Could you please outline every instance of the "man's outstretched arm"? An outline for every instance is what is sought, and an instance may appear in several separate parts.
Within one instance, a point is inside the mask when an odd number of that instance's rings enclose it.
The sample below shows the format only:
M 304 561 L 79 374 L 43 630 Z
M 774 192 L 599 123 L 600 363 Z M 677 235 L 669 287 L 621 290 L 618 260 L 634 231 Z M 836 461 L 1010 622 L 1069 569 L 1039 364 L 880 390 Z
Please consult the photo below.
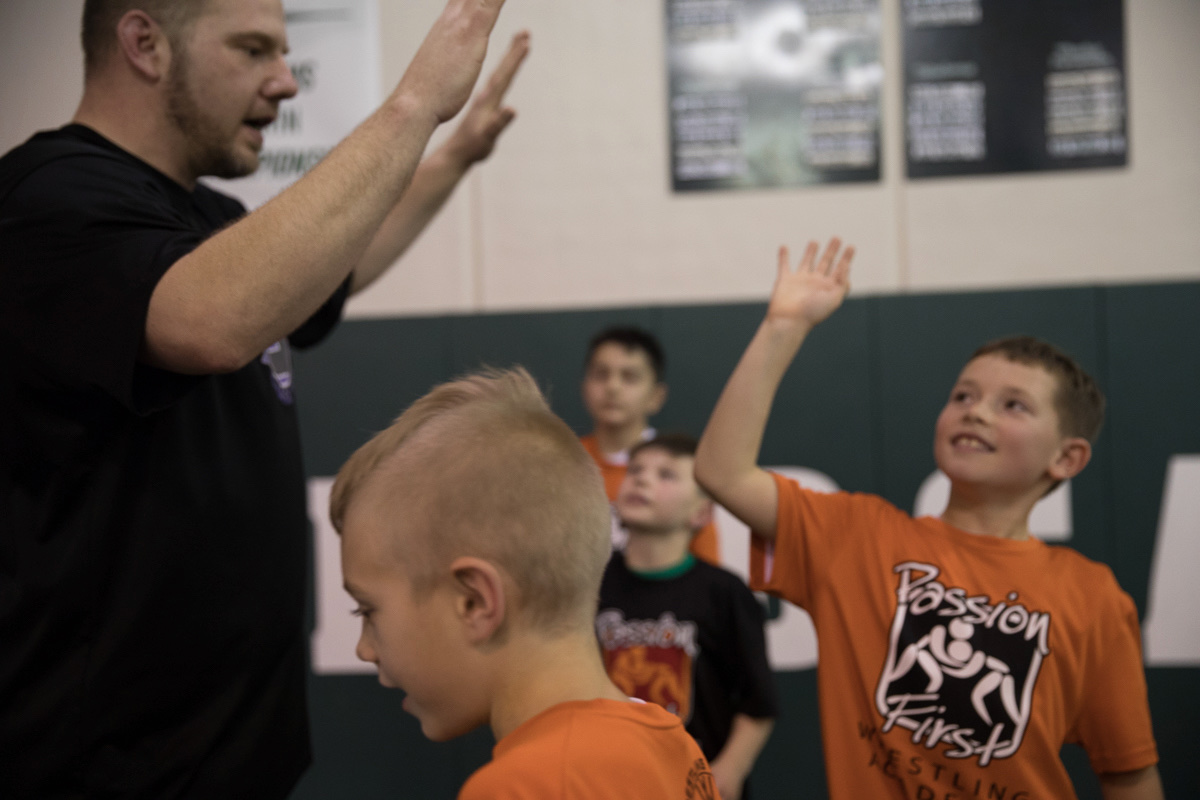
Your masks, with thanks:
M 431 154 L 420 162 L 407 190 L 386 218 L 354 270 L 351 293 L 364 289 L 390 267 L 412 244 L 445 203 L 459 182 L 474 164 L 487 158 L 495 147 L 498 138 L 515 117 L 515 111 L 504 104 L 504 95 L 530 49 L 529 33 L 519 33 L 514 37 L 506 54 L 481 91 L 471 102 L 453 134 Z
M 469 98 L 485 56 L 489 37 L 505 0 L 450 0 L 390 97 L 307 175 L 259 209 L 209 239 L 169 268 L 154 290 L 147 320 L 143 357 L 150 364 L 180 372 L 197 374 L 235 370 L 252 359 L 265 347 L 293 331 L 321 306 L 363 257 L 381 225 L 408 187 L 427 143 L 436 126 L 456 115 Z
M 776 526 L 778 498 L 774 480 L 756 464 L 773 400 L 783 376 L 809 332 L 841 305 L 849 289 L 848 277 L 854 249 L 848 246 L 839 258 L 842 243 L 834 237 L 818 260 L 818 244 L 810 242 L 798 267 L 792 271 L 786 246 L 780 249 L 777 275 L 766 316 L 725 386 L 707 425 L 696 452 L 695 475 L 698 482 L 722 505 L 748 525 L 756 535 L 773 538 Z

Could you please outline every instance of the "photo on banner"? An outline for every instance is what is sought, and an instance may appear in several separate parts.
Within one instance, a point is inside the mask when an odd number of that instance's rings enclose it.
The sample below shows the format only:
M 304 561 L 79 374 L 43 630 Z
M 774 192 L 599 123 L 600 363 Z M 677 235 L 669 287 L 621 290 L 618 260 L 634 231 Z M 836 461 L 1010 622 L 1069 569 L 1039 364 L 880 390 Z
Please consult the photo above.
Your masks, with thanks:
M 1128 152 L 1127 107 L 1122 0 L 904 0 L 901 13 L 904 36 L 904 94 L 906 106 L 907 174 L 909 178 L 1125 166 Z
M 666 46 L 668 66 L 671 178 L 674 191 L 796 186 L 857 181 L 880 180 L 880 116 L 883 70 L 880 60 L 881 17 L 878 0 L 666 0 Z

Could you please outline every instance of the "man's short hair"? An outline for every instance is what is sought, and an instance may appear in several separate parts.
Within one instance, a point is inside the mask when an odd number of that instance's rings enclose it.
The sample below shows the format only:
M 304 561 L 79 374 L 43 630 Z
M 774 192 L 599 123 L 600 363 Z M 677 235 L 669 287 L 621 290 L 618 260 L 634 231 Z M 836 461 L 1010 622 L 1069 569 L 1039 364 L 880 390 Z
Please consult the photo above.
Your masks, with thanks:
M 117 23 L 129 10 L 141 9 L 161 26 L 173 46 L 177 46 L 185 37 L 190 25 L 206 6 L 209 0 L 85 0 L 82 17 L 81 41 L 85 59 L 85 75 L 91 73 L 100 66 L 115 45 Z
M 1084 438 L 1094 444 L 1102 426 L 1105 412 L 1105 398 L 1095 381 L 1076 361 L 1063 351 L 1049 343 L 1031 336 L 1013 336 L 992 341 L 982 346 L 971 356 L 971 360 L 988 355 L 998 355 L 1012 362 L 1041 367 L 1053 376 L 1057 385 L 1055 405 L 1059 417 L 1061 432 L 1068 436 Z
M 646 330 L 632 326 L 615 326 L 606 328 L 593 336 L 588 345 L 585 360 L 585 367 L 590 366 L 595 351 L 602 345 L 610 342 L 621 345 L 627 350 L 638 350 L 643 352 L 647 357 L 653 370 L 656 382 L 663 380 L 666 364 L 663 349 L 657 338 Z
M 598 469 L 570 428 L 552 412 L 532 377 L 522 367 L 509 370 L 484 370 L 438 386 L 407 409 L 394 423 L 357 450 L 340 470 L 332 490 L 330 514 L 334 525 L 341 532 L 348 507 L 365 484 L 385 480 L 388 494 L 395 497 L 394 516 L 413 522 L 413 536 L 394 535 L 391 543 L 418 595 L 431 591 L 444 576 L 446 567 L 458 556 L 476 556 L 504 570 L 517 588 L 516 609 L 532 627 L 551 632 L 592 625 L 603 570 L 610 555 L 610 510 Z

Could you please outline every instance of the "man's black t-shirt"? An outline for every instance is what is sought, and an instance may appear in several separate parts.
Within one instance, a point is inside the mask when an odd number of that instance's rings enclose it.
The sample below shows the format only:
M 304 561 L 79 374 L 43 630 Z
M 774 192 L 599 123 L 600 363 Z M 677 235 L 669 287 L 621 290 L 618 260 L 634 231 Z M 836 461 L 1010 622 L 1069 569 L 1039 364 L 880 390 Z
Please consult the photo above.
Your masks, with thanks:
M 660 704 L 680 716 L 708 759 L 714 758 L 726 744 L 735 713 L 757 718 L 777 717 L 776 691 L 766 654 L 763 609 L 742 580 L 728 571 L 690 558 L 679 568 L 653 577 L 631 572 L 621 553 L 615 553 L 607 566 L 602 583 L 596 627 L 607 670 L 617 686 L 630 695 Z
M 286 341 L 234 374 L 190 377 L 155 369 L 138 361 L 151 292 L 166 269 L 215 231 L 245 213 L 239 202 L 202 186 L 187 190 L 89 129 L 76 125 L 36 136 L 0 160 L 0 710 L 0 796 L 285 797 L 310 759 L 305 700 L 306 655 L 303 632 L 307 557 L 305 495 Z M 345 286 L 296 336 L 311 343 L 329 331 L 340 315 Z

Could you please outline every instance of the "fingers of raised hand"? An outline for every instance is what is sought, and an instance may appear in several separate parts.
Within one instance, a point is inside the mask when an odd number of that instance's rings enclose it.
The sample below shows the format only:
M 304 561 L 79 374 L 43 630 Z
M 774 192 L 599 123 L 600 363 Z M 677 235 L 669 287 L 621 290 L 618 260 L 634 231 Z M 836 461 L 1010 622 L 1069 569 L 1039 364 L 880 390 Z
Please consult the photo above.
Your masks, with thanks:
M 825 250 L 817 266 L 817 272 L 822 275 L 830 275 L 833 270 L 836 257 L 841 246 L 841 240 L 837 237 L 832 237 L 827 245 Z M 815 249 L 816 243 L 811 244 Z
M 528 54 L 530 49 L 530 33 L 523 30 L 514 36 L 501 62 L 489 78 L 485 92 L 494 103 L 499 104 L 506 93 L 521 64 Z
M 798 271 L 805 271 L 809 272 L 813 271 L 816 256 L 818 252 L 818 243 L 810 240 L 807 244 L 798 267 Z
M 839 283 L 845 283 L 848 279 L 851 263 L 856 252 L 854 246 L 848 246 L 843 253 L 833 273 L 833 278 Z

